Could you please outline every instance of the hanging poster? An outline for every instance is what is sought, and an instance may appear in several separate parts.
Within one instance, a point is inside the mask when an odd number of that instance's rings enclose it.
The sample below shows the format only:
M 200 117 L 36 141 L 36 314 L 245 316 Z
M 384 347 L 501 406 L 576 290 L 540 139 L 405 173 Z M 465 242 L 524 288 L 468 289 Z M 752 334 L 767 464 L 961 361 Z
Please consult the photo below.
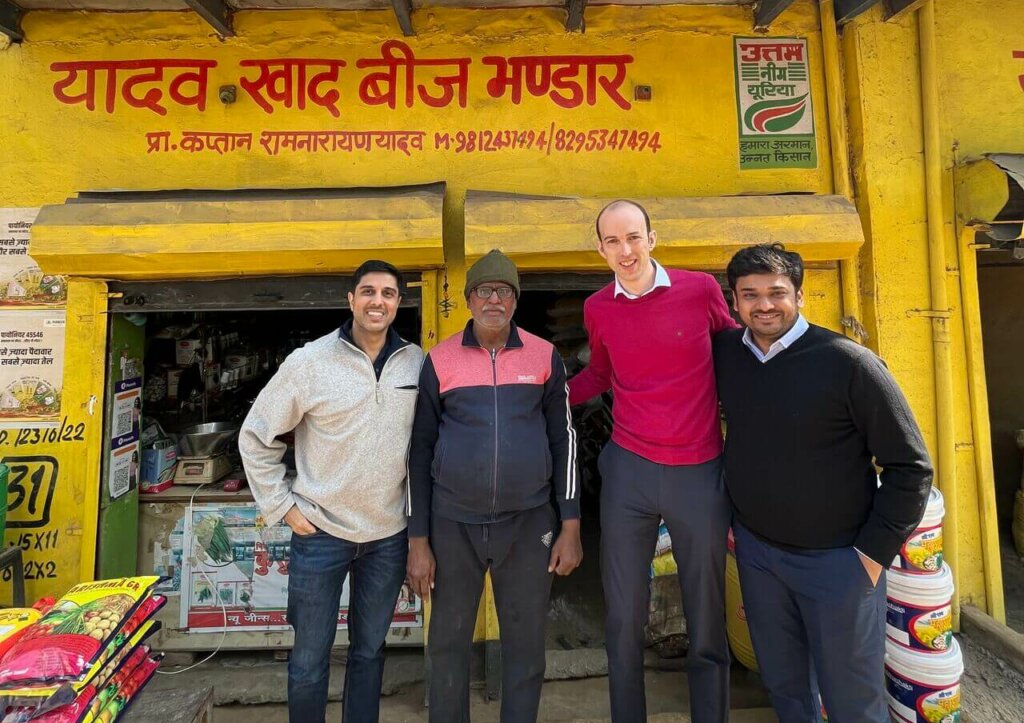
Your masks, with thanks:
M 55 426 L 59 425 L 63 372 L 65 333 L 65 312 L 61 310 L 0 310 L 0 428 L 17 428 Z
M 181 563 L 181 627 L 195 633 L 224 631 L 226 622 L 228 631 L 282 631 L 290 629 L 286 617 L 287 608 L 288 568 L 292 531 L 283 523 L 270 527 L 265 526 L 255 503 L 227 505 L 195 505 L 185 517 Z M 422 601 L 404 584 L 395 605 L 392 627 L 422 627 Z M 338 624 L 339 629 L 347 627 L 349 590 L 347 579 L 342 593 Z
M 118 449 L 112 450 L 109 465 L 109 491 L 111 499 L 117 499 L 137 487 L 141 462 L 141 456 L 137 442 Z
M 741 170 L 784 168 L 817 168 L 817 155 L 810 83 L 807 41 L 799 38 L 751 38 L 735 37 L 735 74 L 739 127 L 739 157 Z
M 108 487 L 111 500 L 116 499 L 137 488 L 140 476 L 142 453 L 141 455 L 140 434 L 142 399 L 142 377 L 137 377 L 115 382 L 110 421 L 111 455 L 108 467 Z
M 66 298 L 66 280 L 62 276 L 44 274 L 35 262 L 28 254 L 30 229 L 38 212 L 38 208 L 0 208 L 0 307 L 33 308 L 64 305 Z

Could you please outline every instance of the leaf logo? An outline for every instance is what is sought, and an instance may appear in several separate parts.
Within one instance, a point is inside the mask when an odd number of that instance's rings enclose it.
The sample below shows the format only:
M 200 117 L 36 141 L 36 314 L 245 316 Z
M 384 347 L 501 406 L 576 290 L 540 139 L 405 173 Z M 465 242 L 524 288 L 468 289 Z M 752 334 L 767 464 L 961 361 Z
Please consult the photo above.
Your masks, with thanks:
M 800 122 L 806 110 L 808 93 L 795 100 L 774 100 L 758 102 L 749 107 L 744 114 L 744 125 L 750 130 L 762 133 L 769 132 L 779 132 L 789 130 Z

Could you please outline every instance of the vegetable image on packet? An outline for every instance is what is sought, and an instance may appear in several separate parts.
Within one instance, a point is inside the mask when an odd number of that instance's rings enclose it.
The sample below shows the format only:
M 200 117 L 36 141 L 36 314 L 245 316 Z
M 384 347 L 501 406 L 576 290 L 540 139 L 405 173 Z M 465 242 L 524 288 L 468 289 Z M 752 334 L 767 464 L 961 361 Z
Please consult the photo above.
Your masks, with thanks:
M 131 687 L 131 681 L 140 675 L 147 681 L 151 678 L 149 667 L 154 671 L 163 657 L 162 653 L 149 658 L 149 646 L 143 646 L 144 654 L 138 657 L 133 655 L 131 660 L 117 672 L 116 676 L 100 689 L 82 718 L 80 723 L 91 723 L 97 719 L 105 708 L 123 691 L 127 692 Z M 142 687 L 136 686 L 134 696 Z
M 162 659 L 162 654 L 147 659 L 137 666 L 124 684 L 120 686 L 117 692 L 94 718 L 85 718 L 84 723 L 111 723 L 120 717 L 141 690 L 153 677 Z
M 91 582 L 77 585 L 61 598 L 53 608 L 30 627 L 0 660 L 0 688 L 7 688 L 72 680 L 82 675 L 101 658 L 108 659 L 118 646 L 115 641 L 128 623 L 136 621 L 136 626 L 141 623 L 135 615 L 140 607 L 147 608 L 155 604 L 155 598 L 150 597 L 153 587 L 162 580 L 158 575 Z
M 106 704 L 116 692 L 119 686 L 129 679 L 134 670 L 147 659 L 150 650 L 149 646 L 141 645 L 130 649 L 130 655 L 119 661 L 113 674 L 108 676 L 106 683 L 86 685 L 71 702 L 45 712 L 28 706 L 8 707 L 0 719 L 0 723 L 27 723 L 31 720 L 35 723 L 81 723 L 95 716 Z
M 62 720 L 58 723 L 84 723 L 95 718 L 128 682 L 137 669 L 147 661 L 150 651 L 150 646 L 144 645 L 135 649 L 132 654 L 105 684 L 98 689 L 96 696 L 92 698 L 87 708 L 83 710 L 81 718 L 70 721 Z M 51 723 L 44 719 L 41 723 Z
M 13 608 L 0 610 L 0 658 L 19 640 L 28 628 L 53 607 L 55 602 L 53 598 L 43 598 L 36 602 L 32 608 Z
M 234 559 L 231 544 L 222 520 L 218 517 L 205 516 L 195 525 L 194 535 L 205 554 L 212 564 L 231 563 Z
M 130 639 L 123 641 L 120 647 L 105 663 L 95 663 L 86 674 L 73 683 L 65 683 L 58 685 L 27 687 L 0 691 L 0 723 L 16 723 L 23 720 L 29 720 L 28 714 L 37 717 L 73 703 L 79 698 L 88 694 L 90 687 L 94 692 L 101 691 L 125 663 L 132 654 L 142 646 L 143 641 L 160 629 L 160 621 L 149 620 L 144 622 Z M 13 715 L 16 711 L 23 714 L 20 718 Z

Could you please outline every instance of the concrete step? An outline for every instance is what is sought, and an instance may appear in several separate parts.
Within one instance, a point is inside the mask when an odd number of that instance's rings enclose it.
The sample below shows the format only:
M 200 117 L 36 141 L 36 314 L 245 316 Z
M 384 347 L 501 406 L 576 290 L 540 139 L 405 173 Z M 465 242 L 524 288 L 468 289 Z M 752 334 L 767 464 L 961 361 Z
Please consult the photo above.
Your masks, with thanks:
M 729 723 L 777 723 L 778 719 L 770 708 L 760 708 L 756 709 L 730 710 Z M 647 723 L 690 723 L 691 719 L 688 714 L 674 713 L 666 713 L 648 716 Z M 575 719 L 570 723 L 610 723 L 610 718 L 587 718 L 585 719 Z

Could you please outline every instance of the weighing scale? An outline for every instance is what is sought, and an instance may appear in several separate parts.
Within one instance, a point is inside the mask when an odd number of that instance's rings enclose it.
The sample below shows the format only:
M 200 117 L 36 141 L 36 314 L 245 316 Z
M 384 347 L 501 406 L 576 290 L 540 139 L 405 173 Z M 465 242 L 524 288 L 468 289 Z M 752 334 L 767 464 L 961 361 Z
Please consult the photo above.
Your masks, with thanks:
M 237 426 L 223 422 L 211 422 L 184 428 L 178 438 L 178 464 L 174 479 L 174 484 L 189 485 L 208 484 L 220 480 L 232 471 L 233 465 L 228 459 L 226 452 L 229 443 L 238 433 Z
M 174 483 L 180 485 L 196 485 L 207 484 L 218 481 L 231 472 L 233 467 L 227 456 L 226 451 L 212 456 L 198 457 L 179 456 L 177 468 L 174 479 Z

